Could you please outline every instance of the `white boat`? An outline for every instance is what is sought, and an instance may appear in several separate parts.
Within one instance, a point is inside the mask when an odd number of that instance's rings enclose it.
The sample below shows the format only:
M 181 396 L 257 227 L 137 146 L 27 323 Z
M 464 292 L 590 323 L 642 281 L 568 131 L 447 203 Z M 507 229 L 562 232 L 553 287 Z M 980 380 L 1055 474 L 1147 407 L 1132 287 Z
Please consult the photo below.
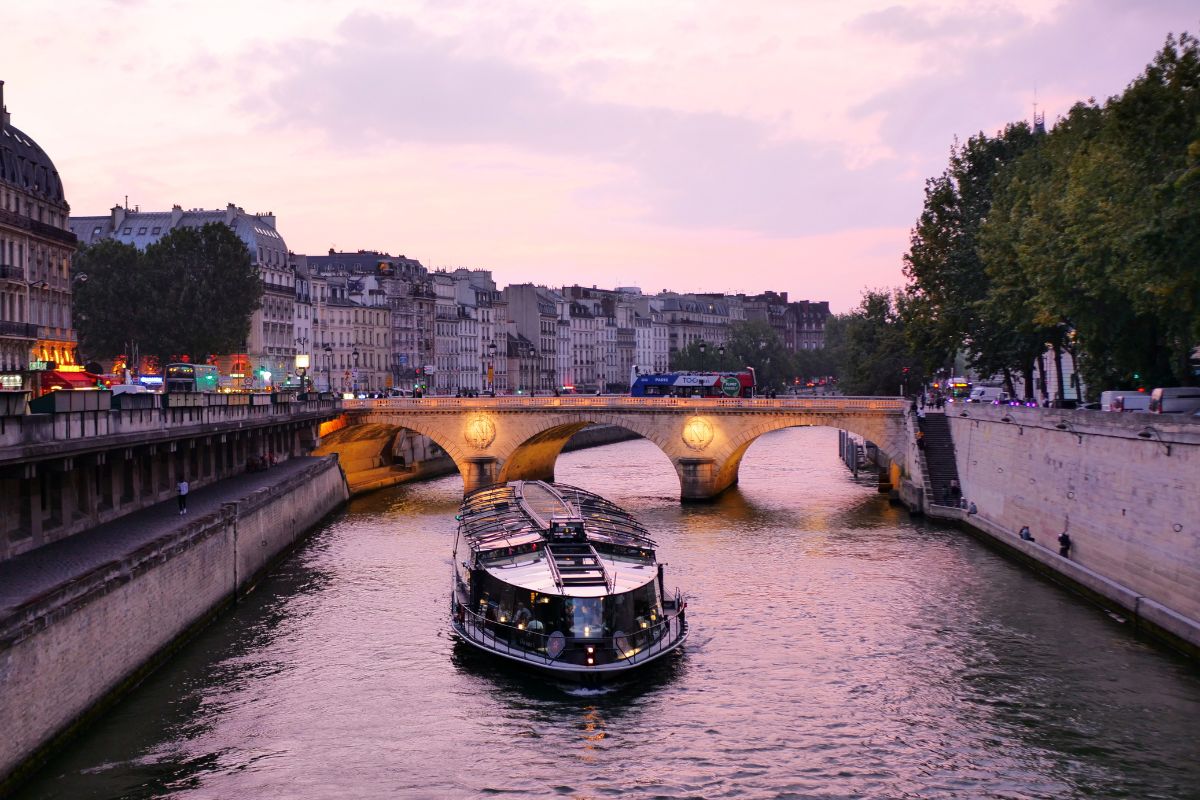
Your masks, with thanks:
M 604 498 L 574 487 L 537 481 L 519 481 L 482 488 L 464 498 L 458 517 L 451 610 L 453 632 L 464 641 L 495 656 L 572 680 L 594 683 L 653 662 L 678 648 L 687 638 L 686 601 L 677 589 L 669 598 L 664 586 L 663 567 L 655 561 L 655 542 L 631 515 Z

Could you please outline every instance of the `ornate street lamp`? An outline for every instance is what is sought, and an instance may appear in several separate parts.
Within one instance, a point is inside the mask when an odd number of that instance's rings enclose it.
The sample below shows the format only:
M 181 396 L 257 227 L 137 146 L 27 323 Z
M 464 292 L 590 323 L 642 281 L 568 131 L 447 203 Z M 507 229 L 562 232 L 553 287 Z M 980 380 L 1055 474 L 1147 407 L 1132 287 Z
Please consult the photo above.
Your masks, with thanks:
M 352 390 L 355 395 L 357 395 L 358 380 L 358 370 L 360 354 L 356 346 L 352 352 L 353 373 L 352 374 Z
M 333 351 L 331 345 L 327 344 L 322 348 L 325 355 L 326 365 L 326 392 L 332 392 L 331 376 L 332 362 L 333 358 L 332 355 Z
M 487 378 L 488 388 L 494 397 L 495 391 L 495 377 L 494 362 L 496 355 L 498 349 L 494 341 L 488 343 L 487 349 L 489 361 L 487 367 Z

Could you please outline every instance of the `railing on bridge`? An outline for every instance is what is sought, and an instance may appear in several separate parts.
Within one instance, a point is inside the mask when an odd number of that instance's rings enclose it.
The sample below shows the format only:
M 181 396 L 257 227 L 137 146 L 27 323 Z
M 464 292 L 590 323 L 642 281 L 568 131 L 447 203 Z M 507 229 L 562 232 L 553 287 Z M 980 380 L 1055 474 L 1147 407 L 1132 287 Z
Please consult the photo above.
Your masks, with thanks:
M 345 400 L 342 407 L 347 410 L 394 410 L 398 411 L 464 409 L 592 409 L 636 410 L 658 409 L 731 409 L 813 411 L 833 411 L 864 410 L 894 412 L 904 412 L 910 403 L 901 397 L 863 397 L 829 396 L 822 397 L 744 398 L 666 397 L 598 396 L 511 396 L 463 398 L 453 397 L 396 398 Z

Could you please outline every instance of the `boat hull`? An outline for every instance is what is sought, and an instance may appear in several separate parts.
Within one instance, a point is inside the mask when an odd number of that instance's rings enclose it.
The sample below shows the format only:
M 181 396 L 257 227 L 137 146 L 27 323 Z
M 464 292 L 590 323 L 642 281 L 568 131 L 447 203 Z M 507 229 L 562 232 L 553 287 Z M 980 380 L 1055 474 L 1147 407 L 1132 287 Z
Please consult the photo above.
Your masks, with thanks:
M 485 626 L 476 625 L 459 618 L 457 614 L 451 614 L 451 630 L 456 637 L 475 648 L 501 660 L 527 668 L 541 674 L 561 680 L 590 685 L 595 685 L 618 679 L 656 662 L 679 649 L 688 637 L 688 625 L 682 613 L 675 613 L 666 618 L 667 634 L 661 639 L 652 643 L 626 658 L 591 666 L 552 659 L 545 654 L 515 646 L 489 632 Z

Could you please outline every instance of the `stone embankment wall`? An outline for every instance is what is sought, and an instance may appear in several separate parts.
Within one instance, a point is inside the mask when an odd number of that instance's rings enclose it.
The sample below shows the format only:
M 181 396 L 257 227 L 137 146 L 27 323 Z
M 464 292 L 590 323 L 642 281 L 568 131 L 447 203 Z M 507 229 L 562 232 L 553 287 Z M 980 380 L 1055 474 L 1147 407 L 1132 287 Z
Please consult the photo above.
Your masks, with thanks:
M 975 503 L 979 514 L 964 518 L 970 524 L 1108 602 L 1126 609 L 1138 624 L 1143 624 L 1193 652 L 1200 652 L 1200 423 L 1185 418 L 1135 413 L 1078 412 L 971 406 L 949 413 L 957 464 L 966 499 Z M 1069 561 L 1058 556 L 1056 538 L 1065 529 L 1073 540 Z M 1028 525 L 1036 544 L 1019 541 L 1017 531 Z
M 120 560 L 109 563 L 24 605 L 0 625 L 0 732 L 0 795 L 16 769 L 35 765 L 53 745 L 96 710 L 134 684 L 182 639 L 238 594 L 246 591 L 269 564 L 348 497 L 344 476 L 335 459 L 324 459 L 280 484 L 224 506 Z

